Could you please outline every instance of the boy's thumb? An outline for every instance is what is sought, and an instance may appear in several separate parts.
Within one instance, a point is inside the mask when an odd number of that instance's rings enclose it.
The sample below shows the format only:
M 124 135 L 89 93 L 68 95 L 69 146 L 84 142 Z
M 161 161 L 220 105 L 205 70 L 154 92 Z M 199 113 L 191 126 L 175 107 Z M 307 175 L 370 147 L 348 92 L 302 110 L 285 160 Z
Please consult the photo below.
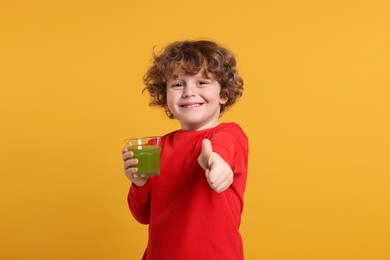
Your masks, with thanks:
M 208 139 L 204 139 L 202 142 L 202 147 L 201 152 L 198 158 L 198 161 L 202 168 L 206 170 L 210 166 L 211 156 L 213 151 L 212 150 L 212 145 L 210 140 Z

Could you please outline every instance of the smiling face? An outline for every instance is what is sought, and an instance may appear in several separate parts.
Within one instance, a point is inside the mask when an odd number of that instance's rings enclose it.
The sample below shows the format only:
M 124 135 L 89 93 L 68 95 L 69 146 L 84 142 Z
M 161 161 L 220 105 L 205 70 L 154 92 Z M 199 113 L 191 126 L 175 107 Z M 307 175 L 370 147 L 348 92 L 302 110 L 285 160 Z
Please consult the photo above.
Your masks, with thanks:
M 173 71 L 172 75 L 167 76 L 167 89 L 166 93 L 167 97 L 167 106 L 170 112 L 180 121 L 181 127 L 184 130 L 201 130 L 214 127 L 219 125 L 220 105 L 227 103 L 227 98 L 220 95 L 221 91 L 221 87 L 218 81 L 214 80 L 214 77 L 203 68 L 195 75 L 189 73 L 179 66 Z

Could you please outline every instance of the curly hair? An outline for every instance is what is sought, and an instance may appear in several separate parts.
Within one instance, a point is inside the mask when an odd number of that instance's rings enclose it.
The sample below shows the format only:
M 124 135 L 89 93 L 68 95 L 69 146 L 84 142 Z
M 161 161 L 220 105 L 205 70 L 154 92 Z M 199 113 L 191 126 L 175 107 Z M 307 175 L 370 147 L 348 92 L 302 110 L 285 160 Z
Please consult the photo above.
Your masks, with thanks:
M 220 115 L 224 112 L 226 108 L 231 106 L 242 96 L 244 83 L 242 78 L 240 77 L 236 68 L 236 60 L 233 54 L 225 48 L 212 41 L 204 40 L 200 40 L 188 41 L 180 41 L 171 43 L 157 55 L 153 52 L 153 63 L 149 68 L 143 78 L 145 86 L 143 93 L 146 89 L 149 93 L 151 98 L 149 105 L 154 106 L 163 107 L 168 117 L 173 118 L 175 117 L 169 110 L 167 106 L 166 87 L 166 78 L 179 66 L 187 72 L 195 75 L 203 68 L 214 77 L 215 80 L 218 81 L 221 87 L 221 97 L 227 97 L 228 101 L 224 104 L 221 104 Z

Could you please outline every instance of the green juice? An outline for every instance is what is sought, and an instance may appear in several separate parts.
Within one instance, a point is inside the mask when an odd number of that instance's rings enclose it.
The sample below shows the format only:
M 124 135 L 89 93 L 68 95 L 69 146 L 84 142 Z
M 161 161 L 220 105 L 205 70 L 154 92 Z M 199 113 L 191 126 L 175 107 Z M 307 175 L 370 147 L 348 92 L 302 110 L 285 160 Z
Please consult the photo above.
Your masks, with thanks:
M 160 152 L 161 150 L 159 146 L 155 145 L 143 145 L 141 146 L 136 145 L 128 147 L 128 151 L 132 151 L 134 154 L 133 158 L 137 158 L 138 160 L 138 164 L 133 166 L 135 167 L 133 168 L 138 168 L 137 175 L 145 176 L 158 175 L 159 175 L 160 169 Z

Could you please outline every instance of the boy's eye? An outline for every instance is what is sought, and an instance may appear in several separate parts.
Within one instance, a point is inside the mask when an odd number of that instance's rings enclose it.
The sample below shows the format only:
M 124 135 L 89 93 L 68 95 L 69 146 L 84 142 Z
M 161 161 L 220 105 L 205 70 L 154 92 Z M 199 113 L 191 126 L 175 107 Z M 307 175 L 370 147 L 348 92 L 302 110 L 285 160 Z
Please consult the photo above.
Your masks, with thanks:
M 209 83 L 206 81 L 199 81 L 198 84 L 200 85 L 204 85 Z
M 175 87 L 181 87 L 184 85 L 181 83 L 174 83 L 170 86 Z

